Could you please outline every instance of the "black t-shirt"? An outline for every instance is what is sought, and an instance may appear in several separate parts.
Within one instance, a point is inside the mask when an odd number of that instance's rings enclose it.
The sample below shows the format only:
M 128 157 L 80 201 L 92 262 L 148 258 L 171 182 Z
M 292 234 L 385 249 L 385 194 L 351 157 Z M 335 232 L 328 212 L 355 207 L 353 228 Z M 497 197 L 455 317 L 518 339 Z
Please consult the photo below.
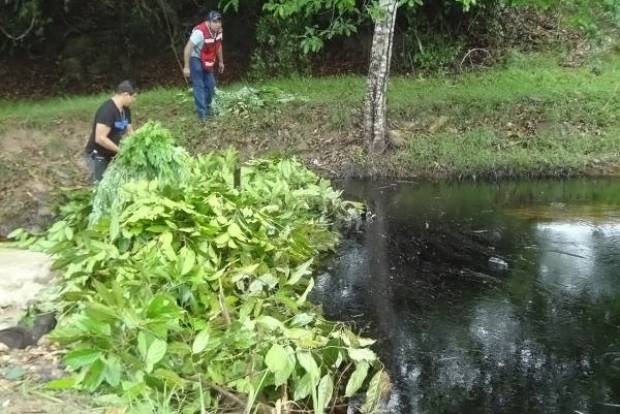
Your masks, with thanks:
M 126 134 L 128 127 L 131 123 L 131 113 L 129 107 L 124 107 L 120 111 L 112 99 L 109 99 L 97 110 L 93 124 L 92 129 L 86 148 L 87 155 L 95 151 L 100 155 L 109 158 L 113 157 L 115 153 L 106 149 L 95 142 L 95 130 L 98 123 L 105 125 L 111 128 L 108 136 L 112 141 L 118 145 L 122 137 Z

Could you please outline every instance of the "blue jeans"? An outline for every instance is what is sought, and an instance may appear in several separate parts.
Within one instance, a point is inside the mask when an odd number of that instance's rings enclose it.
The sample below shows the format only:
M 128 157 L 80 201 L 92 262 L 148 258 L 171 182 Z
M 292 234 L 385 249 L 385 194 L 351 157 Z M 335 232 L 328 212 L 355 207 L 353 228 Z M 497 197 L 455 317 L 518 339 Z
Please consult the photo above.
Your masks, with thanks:
M 215 78 L 213 72 L 204 70 L 200 59 L 195 57 L 190 57 L 190 72 L 197 114 L 200 119 L 205 120 L 208 116 L 210 111 L 210 107 L 215 91 Z
M 86 163 L 91 174 L 89 180 L 91 184 L 95 184 L 103 179 L 103 175 L 111 161 L 111 159 L 92 153 L 89 154 L 86 154 Z

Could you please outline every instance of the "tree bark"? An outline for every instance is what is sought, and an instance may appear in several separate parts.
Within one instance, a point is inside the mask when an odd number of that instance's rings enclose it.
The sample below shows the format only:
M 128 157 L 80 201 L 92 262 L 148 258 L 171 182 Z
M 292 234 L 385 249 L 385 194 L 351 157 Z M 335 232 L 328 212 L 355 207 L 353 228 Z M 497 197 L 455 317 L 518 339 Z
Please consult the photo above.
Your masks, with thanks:
M 386 110 L 386 97 L 392 51 L 393 39 L 398 0 L 380 0 L 379 5 L 383 12 L 376 21 L 369 67 L 364 113 L 364 135 L 368 143 L 370 154 L 383 152 L 387 145 L 386 137 L 387 133 Z

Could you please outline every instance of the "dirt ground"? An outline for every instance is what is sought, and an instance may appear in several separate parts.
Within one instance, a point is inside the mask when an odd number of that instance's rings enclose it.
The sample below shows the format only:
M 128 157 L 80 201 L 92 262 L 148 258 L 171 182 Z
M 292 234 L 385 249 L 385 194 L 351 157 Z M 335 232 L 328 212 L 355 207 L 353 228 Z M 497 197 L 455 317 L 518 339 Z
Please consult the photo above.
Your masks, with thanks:
M 60 351 L 49 344 L 43 344 L 36 347 L 32 347 L 25 350 L 0 351 L 0 413 L 9 414 L 44 413 L 48 414 L 75 413 L 79 412 L 88 413 L 103 412 L 88 409 L 87 399 L 70 395 L 53 395 L 45 391 L 44 386 L 48 381 L 63 377 L 65 373 L 60 365 Z M 46 342 L 44 337 L 40 342 Z
M 22 126 L 6 129 L 0 133 L 0 212 L 0 240 L 15 228 L 25 227 L 35 231 L 40 229 L 53 218 L 52 207 L 56 190 L 62 187 L 69 187 L 85 184 L 86 171 L 82 156 L 85 143 L 84 131 L 88 131 L 88 125 L 75 125 L 67 126 L 60 124 L 54 126 L 53 130 L 44 130 Z

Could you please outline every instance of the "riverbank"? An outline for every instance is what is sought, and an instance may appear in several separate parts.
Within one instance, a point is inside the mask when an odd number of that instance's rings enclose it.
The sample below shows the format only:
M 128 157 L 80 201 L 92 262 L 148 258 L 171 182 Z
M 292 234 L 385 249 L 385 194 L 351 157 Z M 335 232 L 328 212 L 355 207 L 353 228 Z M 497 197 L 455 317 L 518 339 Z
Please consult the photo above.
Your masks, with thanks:
M 460 179 L 595 175 L 614 175 L 619 171 L 620 125 L 620 56 L 616 47 L 608 47 L 604 54 L 590 55 L 578 62 L 564 54 L 525 55 L 515 54 L 503 65 L 473 73 L 429 78 L 396 77 L 391 80 L 389 99 L 389 116 L 393 145 L 384 155 L 369 158 L 360 132 L 361 108 L 365 86 L 365 78 L 352 76 L 282 79 L 249 86 L 257 88 L 277 88 L 300 99 L 273 106 L 259 100 L 237 103 L 235 111 L 204 124 L 195 121 L 192 99 L 185 90 L 159 89 L 142 92 L 133 111 L 136 127 L 153 118 L 172 130 L 182 145 L 194 153 L 233 146 L 246 158 L 273 155 L 296 155 L 320 174 L 330 176 L 385 176 L 427 179 Z M 94 112 L 106 95 L 34 101 L 0 102 L 0 192 L 4 193 L 0 207 L 0 233 L 52 216 L 53 189 L 83 184 L 86 173 L 81 161 L 81 154 Z M 226 88 L 226 92 L 237 90 L 246 85 L 237 84 Z

